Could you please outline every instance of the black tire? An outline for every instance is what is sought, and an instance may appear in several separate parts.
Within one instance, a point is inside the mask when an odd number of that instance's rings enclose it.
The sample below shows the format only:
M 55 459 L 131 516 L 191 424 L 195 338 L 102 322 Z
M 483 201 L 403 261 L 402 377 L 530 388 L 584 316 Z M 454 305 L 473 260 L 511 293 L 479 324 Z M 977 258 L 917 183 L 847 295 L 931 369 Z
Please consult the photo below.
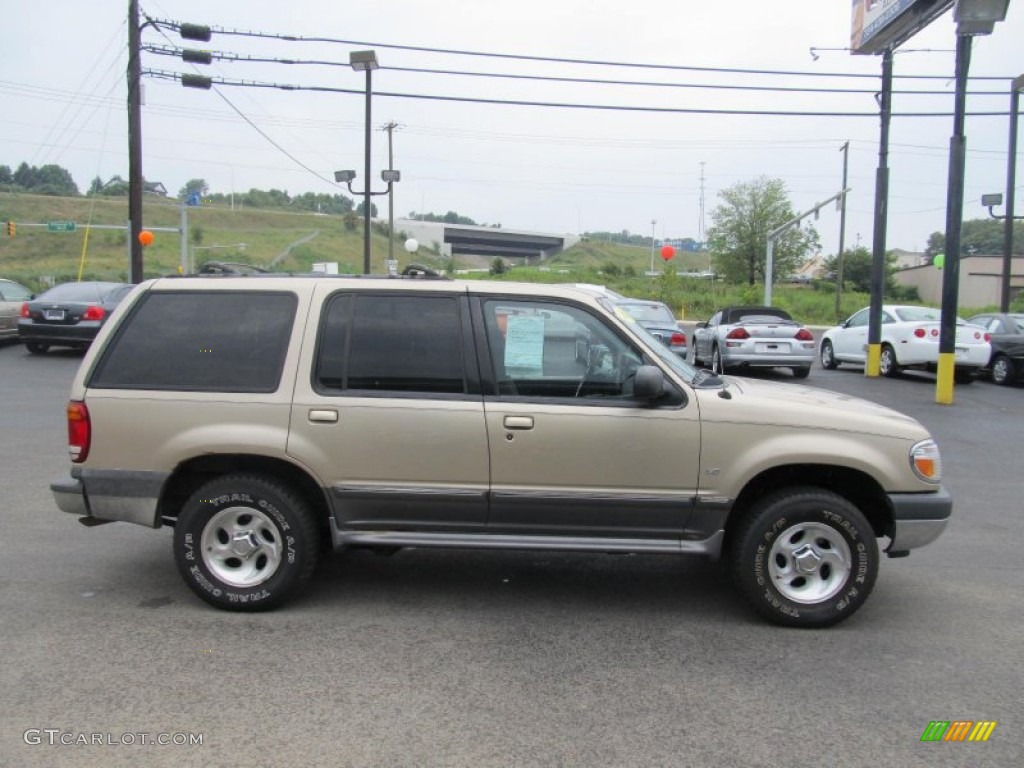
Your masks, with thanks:
M 821 345 L 820 352 L 820 361 L 823 368 L 827 370 L 833 370 L 837 368 L 839 364 L 834 355 L 834 348 L 830 340 L 824 340 Z
M 319 530 L 307 505 L 297 493 L 274 478 L 256 474 L 238 473 L 223 476 L 206 483 L 185 502 L 174 529 L 174 555 L 180 573 L 190 588 L 207 603 L 222 609 L 251 612 L 271 609 L 285 602 L 310 579 L 319 557 Z
M 723 375 L 725 372 L 718 346 L 716 344 L 712 349 L 710 367 L 713 373 L 717 375 Z
M 1016 370 L 1013 362 L 1007 355 L 999 354 L 993 362 L 991 368 L 993 382 L 999 385 L 1008 385 L 1012 383 L 1016 376 Z
M 690 344 L 689 344 L 686 357 L 686 361 L 692 366 L 699 367 L 700 365 L 696 355 L 696 343 L 692 338 Z
M 804 487 L 779 490 L 760 500 L 742 520 L 731 545 L 730 553 L 733 578 L 739 590 L 758 612 L 775 623 L 800 628 L 825 627 L 842 621 L 861 607 L 871 592 L 878 574 L 879 554 L 874 531 L 859 510 L 840 495 L 817 488 Z
M 891 378 L 898 377 L 902 372 L 902 368 L 898 363 L 894 349 L 888 344 L 884 344 L 881 349 L 880 358 L 880 373 L 884 376 Z
M 26 341 L 25 344 L 26 349 L 32 354 L 37 355 L 46 354 L 49 348 L 49 344 L 37 342 Z
M 976 372 L 972 370 L 958 370 L 954 369 L 954 382 L 961 385 L 968 385 L 973 383 L 976 377 Z
M 795 379 L 805 379 L 809 376 L 810 372 L 810 366 L 803 366 L 799 367 L 795 367 L 791 369 Z

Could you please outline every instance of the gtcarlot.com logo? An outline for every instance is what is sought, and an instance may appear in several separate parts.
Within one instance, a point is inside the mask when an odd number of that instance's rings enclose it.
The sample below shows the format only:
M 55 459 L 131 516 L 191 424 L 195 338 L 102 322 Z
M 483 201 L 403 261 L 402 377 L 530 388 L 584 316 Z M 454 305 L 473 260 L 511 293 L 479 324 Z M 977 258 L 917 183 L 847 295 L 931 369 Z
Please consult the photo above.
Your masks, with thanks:
M 133 746 L 137 745 L 150 746 L 199 746 L 203 745 L 204 733 L 185 733 L 181 732 L 169 733 L 130 732 L 124 733 L 77 732 L 46 728 L 33 728 L 25 731 L 23 737 L 25 744 L 35 746 L 39 745 L 62 746 Z
M 997 721 L 930 721 L 919 741 L 925 742 L 948 741 L 952 742 L 957 741 L 983 742 L 988 740 L 997 725 Z

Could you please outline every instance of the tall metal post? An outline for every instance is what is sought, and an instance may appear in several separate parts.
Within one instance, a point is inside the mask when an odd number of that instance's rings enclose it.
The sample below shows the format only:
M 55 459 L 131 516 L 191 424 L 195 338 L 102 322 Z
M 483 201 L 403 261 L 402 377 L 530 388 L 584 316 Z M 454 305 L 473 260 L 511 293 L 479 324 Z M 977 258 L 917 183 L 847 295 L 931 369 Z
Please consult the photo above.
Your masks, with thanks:
M 1006 191 L 1006 204 L 1004 228 L 1004 249 L 1003 254 L 1000 311 L 1004 313 L 1009 312 L 1010 299 L 1011 267 L 1012 263 L 1015 207 L 1015 175 L 1020 92 L 1024 87 L 1024 74 L 1015 79 L 1011 86 L 1010 126 L 1008 156 Z
M 393 188 L 389 184 L 388 202 L 389 206 L 388 241 L 388 262 L 390 268 L 394 263 L 394 205 Z M 394 121 L 389 121 L 384 128 L 387 132 L 388 136 L 388 171 L 393 170 L 393 132 L 397 125 Z
M 887 219 L 889 169 L 887 165 L 891 111 L 893 64 L 893 52 L 890 47 L 883 52 L 882 83 L 880 98 L 880 125 L 879 162 L 876 174 L 872 267 L 870 286 L 870 303 L 868 333 L 868 345 L 865 375 L 869 377 L 879 376 L 881 345 L 881 318 L 883 297 Z
M 945 261 L 943 270 L 942 297 L 936 394 L 936 403 L 952 405 L 955 373 L 955 338 L 958 304 L 959 271 L 963 206 L 966 139 L 964 133 L 967 79 L 970 64 L 972 36 L 958 33 L 956 45 L 954 121 L 953 133 L 950 140 L 945 247 Z
M 130 256 L 130 279 L 132 283 L 140 283 L 143 279 L 143 248 L 139 240 L 139 234 L 143 228 L 142 200 L 143 192 L 141 117 L 141 96 L 140 87 L 141 73 L 140 50 L 139 0 L 129 0 L 128 32 L 129 56 L 127 72 L 128 108 L 129 178 L 129 208 L 130 230 L 129 238 Z
M 371 203 L 370 180 L 371 152 L 371 69 L 367 68 L 366 72 L 365 115 L 365 135 L 364 182 L 365 186 L 364 201 L 364 249 L 363 260 L 364 274 L 370 274 L 371 270 L 370 250 L 371 226 Z
M 840 224 L 837 267 L 835 306 L 835 315 L 837 320 L 841 319 L 841 296 L 843 288 L 846 209 L 846 197 L 844 193 L 840 200 Z M 841 149 L 843 153 L 843 172 L 841 189 L 846 190 L 848 178 L 848 157 L 849 141 L 846 141 Z
M 654 264 L 655 242 L 655 228 L 657 221 L 653 219 L 651 220 L 652 230 L 652 237 L 650 257 L 650 271 L 652 277 L 654 274 Z

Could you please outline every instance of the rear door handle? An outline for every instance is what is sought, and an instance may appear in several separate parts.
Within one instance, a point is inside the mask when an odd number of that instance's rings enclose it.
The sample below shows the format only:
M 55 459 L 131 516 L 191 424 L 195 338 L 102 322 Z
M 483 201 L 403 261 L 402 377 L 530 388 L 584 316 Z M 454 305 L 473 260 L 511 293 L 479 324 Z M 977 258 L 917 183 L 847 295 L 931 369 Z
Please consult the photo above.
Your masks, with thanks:
M 338 412 L 333 409 L 310 409 L 308 415 L 309 421 L 319 423 L 337 423 L 338 419 Z
M 534 426 L 534 419 L 530 416 L 505 416 L 503 421 L 505 429 L 518 430 L 531 430 Z

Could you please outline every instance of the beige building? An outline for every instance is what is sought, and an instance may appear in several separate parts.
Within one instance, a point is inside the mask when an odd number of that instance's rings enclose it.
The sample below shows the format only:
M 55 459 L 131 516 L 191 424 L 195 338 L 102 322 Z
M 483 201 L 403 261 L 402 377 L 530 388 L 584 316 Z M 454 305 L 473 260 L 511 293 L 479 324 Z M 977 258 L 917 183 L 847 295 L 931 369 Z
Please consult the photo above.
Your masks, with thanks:
M 963 256 L 960 263 L 958 306 L 963 308 L 976 309 L 999 306 L 1002 282 L 1002 256 L 983 255 Z M 894 277 L 901 285 L 916 287 L 922 302 L 937 306 L 941 305 L 943 271 L 930 264 L 897 270 Z M 1024 256 L 1015 255 L 1011 264 L 1011 301 L 1024 290 Z

